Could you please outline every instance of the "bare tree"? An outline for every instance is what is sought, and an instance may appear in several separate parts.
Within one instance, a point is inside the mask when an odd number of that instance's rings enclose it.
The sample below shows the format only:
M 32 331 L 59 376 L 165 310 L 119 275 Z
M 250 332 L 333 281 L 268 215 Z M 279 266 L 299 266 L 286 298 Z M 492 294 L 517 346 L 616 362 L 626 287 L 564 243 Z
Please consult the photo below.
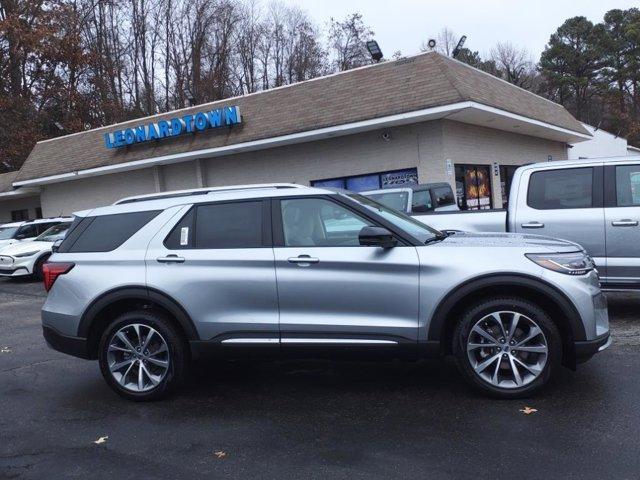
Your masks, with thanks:
M 361 14 L 355 13 L 347 16 L 342 22 L 331 18 L 328 34 L 328 43 L 329 49 L 333 57 L 333 64 L 336 70 L 342 71 L 365 65 L 370 64 L 372 61 L 366 47 L 366 41 L 370 39 L 374 33 L 364 22 Z
M 535 65 L 529 52 L 525 49 L 521 49 L 507 42 L 500 42 L 491 51 L 491 59 L 494 63 L 502 78 L 508 82 L 524 88 L 528 88 L 532 87 L 535 74 Z

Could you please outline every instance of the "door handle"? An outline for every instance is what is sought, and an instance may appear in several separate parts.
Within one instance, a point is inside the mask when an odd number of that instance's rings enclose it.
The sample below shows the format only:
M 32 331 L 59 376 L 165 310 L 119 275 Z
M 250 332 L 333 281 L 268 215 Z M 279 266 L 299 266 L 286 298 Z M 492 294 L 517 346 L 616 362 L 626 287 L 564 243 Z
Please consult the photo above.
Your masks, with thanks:
M 311 264 L 315 264 L 319 263 L 319 259 L 314 257 L 310 257 L 309 255 L 300 255 L 297 257 L 291 257 L 286 260 L 290 263 L 296 264 L 303 267 L 310 266 Z
M 529 222 L 531 223 L 527 223 L 521 224 L 521 227 L 524 228 L 534 229 L 539 228 L 544 228 L 545 225 L 543 223 L 537 222 Z
M 612 221 L 612 226 L 621 227 L 629 227 L 638 226 L 638 221 L 631 220 L 629 219 L 625 219 L 617 221 Z
M 164 257 L 161 257 L 157 258 L 157 262 L 162 263 L 184 263 L 186 258 L 180 257 L 174 254 L 171 254 Z

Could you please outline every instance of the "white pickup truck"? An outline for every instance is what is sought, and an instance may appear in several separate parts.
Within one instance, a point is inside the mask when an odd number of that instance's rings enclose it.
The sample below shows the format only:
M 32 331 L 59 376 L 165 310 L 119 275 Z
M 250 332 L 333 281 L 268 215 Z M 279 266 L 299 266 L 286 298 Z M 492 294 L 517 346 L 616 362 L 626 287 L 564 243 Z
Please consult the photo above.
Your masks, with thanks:
M 516 171 L 512 182 L 507 210 L 491 210 L 423 213 L 413 214 L 414 218 L 437 229 L 445 231 L 495 232 L 529 233 L 569 240 L 582 245 L 596 263 L 603 287 L 609 289 L 640 289 L 640 157 L 620 157 L 608 159 L 594 159 L 533 164 L 521 167 Z

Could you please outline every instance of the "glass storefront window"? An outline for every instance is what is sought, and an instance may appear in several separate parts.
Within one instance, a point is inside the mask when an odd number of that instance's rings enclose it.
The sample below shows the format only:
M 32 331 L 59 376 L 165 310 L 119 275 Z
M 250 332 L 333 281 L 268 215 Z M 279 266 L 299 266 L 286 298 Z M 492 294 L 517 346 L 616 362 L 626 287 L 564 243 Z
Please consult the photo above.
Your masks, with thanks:
M 334 188 L 339 188 L 356 192 L 360 192 L 370 190 L 397 188 L 408 185 L 418 184 L 417 168 L 408 169 L 386 172 L 382 172 L 364 175 L 312 181 L 311 185 L 315 187 Z
M 459 208 L 462 210 L 471 210 L 490 209 L 492 206 L 491 173 L 490 166 L 486 165 L 455 165 L 456 185 L 456 192 Z

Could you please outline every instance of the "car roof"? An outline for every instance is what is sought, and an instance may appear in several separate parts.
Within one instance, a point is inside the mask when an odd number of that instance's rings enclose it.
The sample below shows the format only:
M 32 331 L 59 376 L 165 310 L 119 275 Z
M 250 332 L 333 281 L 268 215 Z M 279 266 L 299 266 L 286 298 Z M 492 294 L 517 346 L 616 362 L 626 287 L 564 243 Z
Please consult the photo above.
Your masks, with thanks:
M 0 228 L 5 228 L 18 227 L 27 222 L 23 221 L 19 221 L 21 222 L 14 222 L 3 224 L 0 225 Z
M 530 164 L 520 167 L 526 169 L 541 169 L 567 167 L 575 167 L 599 165 L 605 164 L 606 165 L 624 164 L 633 163 L 640 163 L 640 156 L 620 156 L 618 157 L 610 157 L 590 158 L 544 162 Z
M 31 224 L 52 223 L 56 223 L 69 222 L 73 221 L 73 217 L 53 217 L 49 218 L 44 218 L 26 221 L 22 223 L 26 224 Z
M 248 199 L 258 199 L 276 197 L 336 194 L 336 190 L 311 187 L 293 184 L 258 184 L 256 185 L 244 185 L 164 192 L 157 194 L 152 194 L 125 198 L 111 205 L 83 211 L 75 212 L 74 215 L 82 217 L 87 216 L 95 216 L 144 211 L 163 210 L 175 206 L 224 201 L 230 201 Z

